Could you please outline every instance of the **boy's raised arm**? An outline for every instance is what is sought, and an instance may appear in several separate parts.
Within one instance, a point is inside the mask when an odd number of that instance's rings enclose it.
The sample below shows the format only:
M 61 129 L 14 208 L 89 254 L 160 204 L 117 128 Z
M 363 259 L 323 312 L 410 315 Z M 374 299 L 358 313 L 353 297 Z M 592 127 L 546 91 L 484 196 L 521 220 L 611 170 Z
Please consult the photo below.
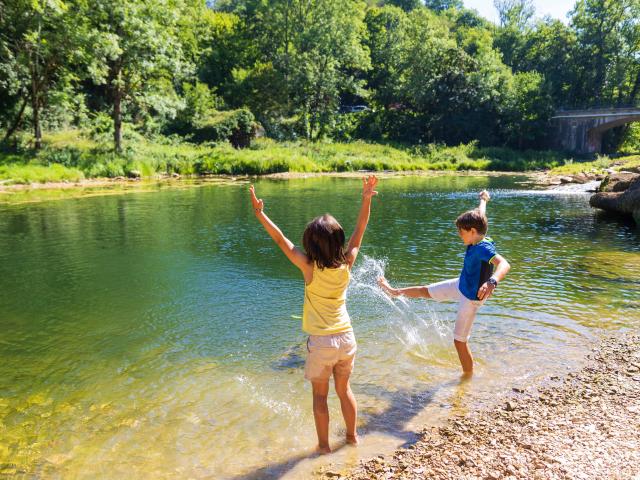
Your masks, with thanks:
M 486 206 L 490 199 L 490 197 L 489 193 L 485 190 L 483 190 L 479 195 L 480 201 L 478 209 L 483 215 L 486 215 Z
M 364 234 L 369 220 L 370 214 L 371 198 L 379 193 L 374 190 L 378 180 L 373 174 L 371 176 L 363 178 L 363 183 L 362 202 L 360 212 L 357 221 L 355 229 L 349 241 L 347 248 L 347 260 L 351 266 L 354 264 L 360 248 L 362 240 Z
M 282 232 L 278 227 L 264 212 L 264 200 L 256 198 L 255 189 L 251 184 L 250 189 L 251 200 L 255 215 L 270 236 L 292 263 L 300 269 L 305 275 L 312 271 L 312 267 L 309 263 L 308 258 L 305 253 L 296 247 Z

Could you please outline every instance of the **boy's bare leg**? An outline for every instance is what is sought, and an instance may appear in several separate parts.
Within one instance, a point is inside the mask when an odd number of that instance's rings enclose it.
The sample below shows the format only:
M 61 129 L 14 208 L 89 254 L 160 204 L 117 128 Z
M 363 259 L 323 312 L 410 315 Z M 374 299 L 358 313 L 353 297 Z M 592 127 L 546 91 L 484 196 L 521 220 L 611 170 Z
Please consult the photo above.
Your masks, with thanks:
M 313 410 L 318 440 L 318 452 L 322 454 L 331 453 L 328 439 L 329 423 L 329 414 L 327 400 L 329 385 L 329 380 L 324 381 L 312 381 L 313 401 Z
M 341 375 L 334 375 L 336 392 L 340 400 L 341 408 L 346 427 L 346 442 L 349 444 L 358 444 L 358 438 L 356 430 L 357 416 L 357 403 L 349 384 L 349 376 Z
M 467 342 L 462 342 L 454 339 L 454 344 L 458 354 L 460 362 L 462 366 L 464 376 L 471 376 L 473 372 L 473 358 Z
M 412 298 L 431 298 L 427 286 L 418 286 L 402 288 L 392 288 L 384 277 L 378 277 L 378 285 L 388 294 L 392 296 L 399 296 L 401 295 Z

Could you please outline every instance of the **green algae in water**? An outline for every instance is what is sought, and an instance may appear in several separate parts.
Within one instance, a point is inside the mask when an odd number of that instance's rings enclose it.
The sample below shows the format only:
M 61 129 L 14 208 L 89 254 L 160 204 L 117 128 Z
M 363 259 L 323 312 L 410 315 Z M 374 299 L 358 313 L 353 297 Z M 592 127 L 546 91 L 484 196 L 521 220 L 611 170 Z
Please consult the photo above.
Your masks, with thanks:
M 640 283 L 640 253 L 613 251 L 598 251 L 592 252 L 585 256 L 581 263 L 589 274 L 593 276 L 613 281 L 633 283 Z

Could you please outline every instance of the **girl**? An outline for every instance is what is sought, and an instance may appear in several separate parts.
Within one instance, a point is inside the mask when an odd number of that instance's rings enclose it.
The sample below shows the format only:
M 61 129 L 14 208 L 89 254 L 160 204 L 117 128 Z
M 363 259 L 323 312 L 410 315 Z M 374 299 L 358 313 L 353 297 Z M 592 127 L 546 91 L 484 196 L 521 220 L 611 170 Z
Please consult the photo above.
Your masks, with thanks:
M 351 269 L 356 259 L 369 218 L 372 197 L 378 193 L 374 190 L 378 180 L 374 175 L 363 178 L 362 204 L 354 233 L 345 249 L 345 232 L 335 218 L 328 214 L 315 218 L 307 225 L 303 235 L 304 252 L 298 249 L 264 213 L 264 201 L 256 197 L 254 186 L 249 187 L 255 215 L 268 233 L 292 263 L 301 270 L 305 283 L 302 329 L 309 335 L 307 342 L 308 355 L 305 365 L 305 376 L 312 384 L 314 417 L 318 439 L 318 452 L 322 454 L 331 452 L 328 439 L 329 419 L 327 400 L 330 378 L 333 373 L 336 392 L 339 398 L 346 427 L 346 442 L 352 444 L 358 444 L 358 438 L 356 433 L 357 405 L 349 384 L 349 378 L 353 368 L 357 346 L 345 302 Z

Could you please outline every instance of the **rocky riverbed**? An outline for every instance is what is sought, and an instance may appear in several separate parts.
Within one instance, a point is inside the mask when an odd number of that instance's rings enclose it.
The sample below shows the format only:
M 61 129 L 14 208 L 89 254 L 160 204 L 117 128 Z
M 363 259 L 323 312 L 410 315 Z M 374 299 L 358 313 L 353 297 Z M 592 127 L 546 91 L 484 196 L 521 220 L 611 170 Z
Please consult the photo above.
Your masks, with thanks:
M 512 394 L 497 406 L 449 420 L 444 426 L 424 430 L 418 442 L 387 457 L 381 456 L 362 463 L 351 472 L 325 471 L 322 478 L 363 479 L 611 479 L 640 479 L 640 336 L 628 335 L 606 339 L 592 350 L 585 365 L 581 369 L 562 378 L 553 376 L 545 384 L 524 389 L 514 388 Z

